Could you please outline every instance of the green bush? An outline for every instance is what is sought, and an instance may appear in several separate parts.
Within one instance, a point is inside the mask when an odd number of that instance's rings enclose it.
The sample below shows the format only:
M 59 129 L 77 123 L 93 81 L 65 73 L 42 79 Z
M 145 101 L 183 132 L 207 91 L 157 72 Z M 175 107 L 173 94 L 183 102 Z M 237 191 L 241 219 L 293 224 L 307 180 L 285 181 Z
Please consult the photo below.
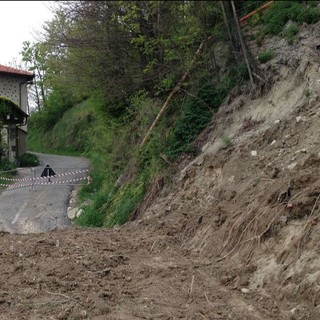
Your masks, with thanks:
M 29 120 L 29 126 L 32 131 L 34 126 L 38 130 L 44 132 L 53 128 L 57 122 L 61 119 L 65 112 L 73 106 L 77 102 L 68 92 L 53 91 L 49 96 L 45 103 L 43 108 L 39 111 L 32 113 Z
M 222 141 L 223 147 L 226 148 L 230 146 L 231 144 L 231 140 L 229 136 L 224 135 L 221 139 Z
M 310 6 L 305 10 L 299 13 L 298 17 L 297 15 L 297 20 L 299 23 L 303 23 L 304 22 L 308 24 L 313 24 L 319 21 L 320 14 L 319 12 L 319 8 Z
M 195 96 L 188 99 L 183 109 L 182 115 L 177 121 L 174 127 L 169 134 L 166 144 L 166 150 L 165 152 L 169 159 L 173 160 L 182 153 L 189 153 L 194 154 L 196 151 L 191 144 L 197 136 L 207 125 L 212 118 L 213 114 L 220 106 L 227 94 L 227 88 L 223 85 L 211 85 L 208 82 L 200 88 Z
M 294 41 L 294 39 L 296 35 L 299 31 L 299 27 L 295 24 L 291 24 L 285 29 L 284 33 L 285 37 L 287 40 L 288 44 L 292 45 Z
M 2 179 L 2 177 L 5 178 L 10 178 L 15 175 L 17 174 L 16 165 L 16 164 L 7 160 L 1 160 L 0 163 L 0 183 L 2 186 L 0 185 L 0 191 L 4 190 L 6 188 L 5 185 L 10 185 L 11 183 L 11 182 L 5 179 Z
M 33 167 L 39 165 L 39 160 L 36 155 L 29 153 L 25 153 L 23 154 L 17 158 L 18 162 L 20 167 Z
M 316 23 L 320 18 L 320 10 L 317 5 L 320 1 L 309 1 L 306 5 L 297 1 L 275 1 L 265 12 L 261 19 L 262 22 L 265 26 L 265 30 L 266 34 L 277 35 L 281 33 L 286 23 L 290 20 L 299 24 L 305 23 L 310 24 Z
M 258 54 L 258 59 L 261 64 L 262 62 L 262 64 L 267 62 L 274 58 L 274 51 L 270 49 L 268 50 L 263 51 Z
M 265 34 L 265 33 L 260 31 L 260 33 L 259 31 L 256 35 L 256 38 L 255 38 L 257 46 L 260 46 L 258 47 L 262 46 L 263 42 L 264 44 Z
M 16 169 L 16 164 L 13 162 L 8 161 L 10 160 L 1 160 L 0 163 L 0 171 L 9 171 L 13 170 L 12 171 Z

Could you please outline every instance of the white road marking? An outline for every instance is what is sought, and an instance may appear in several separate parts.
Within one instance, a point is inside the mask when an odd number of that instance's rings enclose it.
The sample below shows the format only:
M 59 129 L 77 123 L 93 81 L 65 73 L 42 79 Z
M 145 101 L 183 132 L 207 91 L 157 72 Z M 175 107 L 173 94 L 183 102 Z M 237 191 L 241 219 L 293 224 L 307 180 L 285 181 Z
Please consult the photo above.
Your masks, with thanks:
M 28 199 L 21 207 L 16 214 L 14 218 L 11 223 L 11 224 L 15 224 L 17 221 L 19 217 L 27 205 L 28 203 Z

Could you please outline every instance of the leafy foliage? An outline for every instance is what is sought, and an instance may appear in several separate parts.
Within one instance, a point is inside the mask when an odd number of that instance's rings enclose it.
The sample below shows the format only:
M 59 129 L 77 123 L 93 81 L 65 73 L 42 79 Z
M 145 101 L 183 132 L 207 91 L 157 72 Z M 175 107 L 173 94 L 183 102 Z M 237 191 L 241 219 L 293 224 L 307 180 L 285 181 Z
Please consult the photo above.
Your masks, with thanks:
M 308 2 L 306 5 L 298 1 L 275 1 L 267 10 L 265 14 L 263 14 L 262 18 L 262 22 L 265 26 L 265 34 L 277 35 L 282 31 L 288 21 L 290 20 L 299 24 L 301 24 L 304 22 L 310 24 L 315 23 L 319 21 L 320 15 L 320 10 L 317 4 L 319 1 Z
M 270 49 L 268 50 L 263 51 L 258 54 L 258 59 L 260 63 L 265 63 L 271 60 L 274 56 L 274 51 Z
M 20 167 L 33 167 L 39 165 L 39 160 L 37 156 L 31 153 L 25 153 L 21 155 L 17 158 L 17 162 L 18 161 Z
M 40 42 L 36 43 L 32 43 L 28 41 L 24 41 L 22 51 L 20 52 L 22 56 L 22 60 L 25 64 L 27 69 L 35 73 L 34 85 L 29 88 L 29 94 L 31 95 L 31 99 L 36 103 L 37 110 L 41 110 L 49 94 L 49 90 L 50 86 L 48 79 L 50 72 L 48 66 L 48 56 L 47 47 L 45 43 Z
M 216 111 L 226 96 L 227 92 L 226 88 L 220 85 L 212 86 L 207 83 L 200 88 L 195 96 L 188 99 L 183 109 L 182 114 L 172 130 L 169 134 L 167 141 L 166 153 L 169 159 L 173 159 L 182 153 L 189 153 L 194 154 L 195 150 L 191 144 L 199 133 L 203 130 L 211 119 L 214 111 Z
M 58 91 L 53 91 L 48 98 L 42 110 L 38 112 L 33 113 L 30 119 L 29 123 L 31 130 L 34 125 L 37 129 L 43 132 L 52 129 L 55 125 L 63 116 L 65 112 L 69 109 L 75 104 L 76 100 L 72 98 L 68 92 Z
M 293 23 L 291 24 L 285 28 L 284 33 L 284 35 L 287 40 L 288 44 L 292 45 L 294 41 L 296 35 L 299 31 L 299 27 L 295 24 Z
M 15 163 L 5 159 L 4 159 L 0 161 L 0 171 L 12 171 L 14 173 L 16 168 L 16 164 Z

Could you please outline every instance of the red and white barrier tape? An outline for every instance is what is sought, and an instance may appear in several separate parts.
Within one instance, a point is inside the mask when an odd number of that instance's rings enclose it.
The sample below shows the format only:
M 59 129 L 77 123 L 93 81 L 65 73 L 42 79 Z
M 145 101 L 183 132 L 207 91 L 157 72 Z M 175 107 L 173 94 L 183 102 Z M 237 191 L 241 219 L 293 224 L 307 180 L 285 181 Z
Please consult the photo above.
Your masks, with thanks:
M 9 184 L 11 185 L 5 184 L 0 184 L 0 186 L 2 186 L 6 187 L 7 190 L 9 190 L 26 187 L 41 185 L 50 185 L 61 184 L 59 185 L 67 184 L 73 182 L 77 182 L 83 180 L 88 180 L 89 177 L 79 177 L 81 178 L 77 178 L 71 179 L 58 181 L 38 182 L 26 184 Z
M 62 184 L 66 184 L 71 182 L 75 182 L 83 180 L 88 179 L 88 177 L 79 177 L 81 178 L 77 178 L 66 180 L 57 181 L 39 182 L 41 183 L 37 182 L 33 184 L 35 185 L 45 185 Z
M 46 176 L 44 177 L 36 177 L 32 179 L 32 177 L 18 179 L 16 178 L 12 178 L 0 177 L 0 180 L 9 181 L 29 181 L 43 179 L 47 179 L 48 177 Z M 89 172 L 89 170 L 87 169 L 82 169 L 84 170 L 79 170 L 67 173 L 65 173 L 49 176 L 52 178 L 56 178 L 64 176 L 76 174 L 81 173 Z

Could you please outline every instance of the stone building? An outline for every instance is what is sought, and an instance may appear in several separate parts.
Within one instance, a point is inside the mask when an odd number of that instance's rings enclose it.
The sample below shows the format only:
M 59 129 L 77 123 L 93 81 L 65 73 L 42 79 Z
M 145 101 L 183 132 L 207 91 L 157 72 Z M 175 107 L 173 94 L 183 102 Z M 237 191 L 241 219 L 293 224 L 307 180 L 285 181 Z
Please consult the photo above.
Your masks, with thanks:
M 19 156 L 27 151 L 27 121 L 29 110 L 27 86 L 33 83 L 34 74 L 30 72 L 6 66 L 0 65 L 0 133 L 0 156 L 13 161 Z

